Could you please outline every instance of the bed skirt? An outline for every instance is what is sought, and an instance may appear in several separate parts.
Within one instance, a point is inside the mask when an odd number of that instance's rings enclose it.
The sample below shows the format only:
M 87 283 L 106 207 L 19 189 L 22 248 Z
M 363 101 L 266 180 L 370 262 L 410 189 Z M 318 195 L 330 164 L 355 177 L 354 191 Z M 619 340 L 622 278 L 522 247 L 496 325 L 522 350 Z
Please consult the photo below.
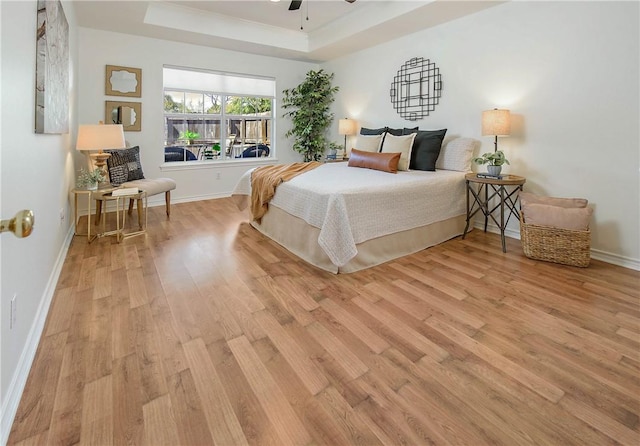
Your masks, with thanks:
M 461 215 L 428 225 L 376 238 L 357 244 L 358 254 L 341 268 L 332 263 L 317 241 L 320 233 L 319 229 L 308 224 L 302 219 L 294 216 L 277 207 L 272 205 L 262 219 L 260 224 L 254 221 L 250 224 L 262 233 L 312 265 L 332 273 L 349 273 L 372 267 L 403 256 L 411 254 L 441 243 L 462 234 L 466 223 L 466 215 Z

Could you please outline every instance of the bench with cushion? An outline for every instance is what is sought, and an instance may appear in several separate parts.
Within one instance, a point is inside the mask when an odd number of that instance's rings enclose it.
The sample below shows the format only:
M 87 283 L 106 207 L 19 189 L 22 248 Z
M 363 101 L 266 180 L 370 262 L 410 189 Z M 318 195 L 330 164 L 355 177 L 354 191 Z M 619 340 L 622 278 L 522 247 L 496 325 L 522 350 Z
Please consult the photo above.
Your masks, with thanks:
M 126 188 L 131 187 L 135 187 L 146 192 L 148 198 L 161 193 L 165 194 L 166 215 L 170 218 L 170 192 L 176 188 L 176 183 L 173 179 L 167 178 L 148 179 L 144 177 L 140 161 L 139 148 L 140 147 L 136 146 L 131 148 L 115 150 L 105 150 L 112 155 L 107 161 L 108 172 L 112 186 L 121 186 Z M 97 202 L 96 211 L 96 224 L 99 223 L 101 215 L 101 202 Z M 129 200 L 129 214 L 133 209 L 133 200 Z M 142 203 L 138 202 L 138 209 L 141 209 Z

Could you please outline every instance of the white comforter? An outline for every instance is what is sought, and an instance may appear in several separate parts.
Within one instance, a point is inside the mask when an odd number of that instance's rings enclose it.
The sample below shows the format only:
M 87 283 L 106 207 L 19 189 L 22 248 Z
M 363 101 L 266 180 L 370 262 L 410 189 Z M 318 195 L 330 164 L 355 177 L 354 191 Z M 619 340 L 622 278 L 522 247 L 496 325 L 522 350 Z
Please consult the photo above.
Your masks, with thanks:
M 341 267 L 357 254 L 356 244 L 382 236 L 419 227 L 466 213 L 464 172 L 440 170 L 435 172 L 411 171 L 394 174 L 367 169 L 348 167 L 347 163 L 327 163 L 278 186 L 274 197 L 270 203 L 320 229 L 319 244 L 334 264 Z M 232 195 L 251 195 L 251 170 L 241 178 Z

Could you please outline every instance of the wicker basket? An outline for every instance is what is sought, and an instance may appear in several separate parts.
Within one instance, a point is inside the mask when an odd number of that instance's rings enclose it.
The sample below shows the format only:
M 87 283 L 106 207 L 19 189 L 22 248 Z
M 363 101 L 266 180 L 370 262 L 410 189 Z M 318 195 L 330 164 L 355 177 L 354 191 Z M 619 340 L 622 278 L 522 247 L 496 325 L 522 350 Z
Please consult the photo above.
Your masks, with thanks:
M 582 267 L 587 267 L 590 262 L 590 230 L 583 231 L 577 230 L 570 230 L 530 224 L 526 224 L 523 217 L 520 224 L 521 243 L 526 257 L 533 259 L 546 261 L 568 265 Z

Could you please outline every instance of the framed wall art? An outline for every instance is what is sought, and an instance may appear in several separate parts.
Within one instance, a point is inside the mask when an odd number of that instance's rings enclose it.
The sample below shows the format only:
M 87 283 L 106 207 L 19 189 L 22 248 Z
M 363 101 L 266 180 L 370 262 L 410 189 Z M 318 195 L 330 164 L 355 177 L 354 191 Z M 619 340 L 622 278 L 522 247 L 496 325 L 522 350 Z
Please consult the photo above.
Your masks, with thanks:
M 69 132 L 69 27 L 60 0 L 38 0 L 37 4 L 36 59 L 35 109 L 35 132 L 41 134 L 63 134 Z
M 404 63 L 394 78 L 390 90 L 390 97 L 393 107 L 402 118 L 411 121 L 415 121 L 428 116 L 430 112 L 435 110 L 435 106 L 438 105 L 442 92 L 442 78 L 438 67 L 428 59 L 416 57 Z
M 105 95 L 114 96 L 123 96 L 141 98 L 142 70 L 138 68 L 124 67 L 120 66 L 106 65 L 105 84 Z
M 105 124 L 123 124 L 123 131 L 141 131 L 141 102 L 105 101 Z

